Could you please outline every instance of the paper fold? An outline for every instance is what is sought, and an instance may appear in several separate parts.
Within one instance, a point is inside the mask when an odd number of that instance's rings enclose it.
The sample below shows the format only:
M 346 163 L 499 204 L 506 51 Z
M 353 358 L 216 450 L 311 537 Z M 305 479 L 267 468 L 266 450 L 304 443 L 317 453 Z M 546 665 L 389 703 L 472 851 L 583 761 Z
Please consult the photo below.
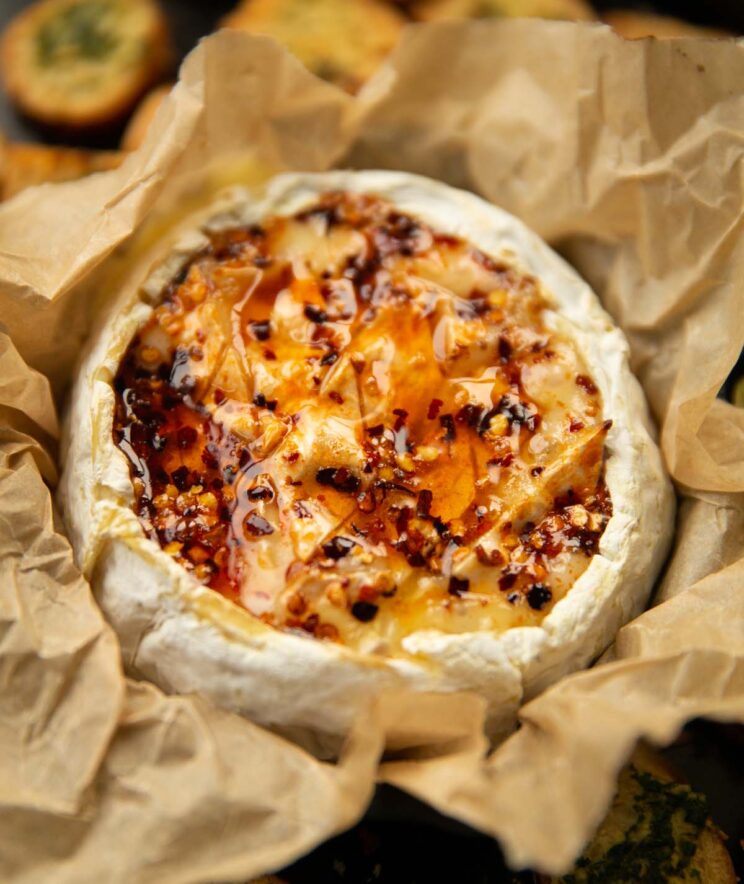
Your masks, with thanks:
M 715 397 L 744 344 L 742 171 L 744 47 L 734 41 L 624 41 L 602 26 L 533 21 L 455 22 L 409 28 L 391 60 L 355 99 L 316 79 L 271 40 L 230 32 L 208 38 L 185 60 L 179 85 L 163 105 L 143 146 L 118 169 L 77 182 L 28 190 L 0 208 L 0 759 L 0 876 L 5 881 L 195 882 L 239 879 L 279 868 L 361 817 L 377 779 L 398 785 L 448 813 L 498 837 L 512 865 L 564 872 L 603 815 L 620 769 L 640 736 L 663 745 L 693 716 L 744 722 L 744 596 L 744 417 Z M 631 342 L 633 363 L 658 421 L 663 452 L 681 495 L 676 545 L 653 608 L 623 630 L 600 666 L 565 679 L 521 709 L 521 728 L 490 754 L 482 734 L 482 700 L 469 695 L 384 695 L 357 723 L 339 764 L 323 764 L 292 744 L 195 697 L 176 698 L 123 678 L 115 636 L 101 619 L 54 515 L 47 483 L 54 485 L 57 416 L 82 340 L 130 253 L 168 226 L 176 199 L 197 205 L 218 185 L 242 180 L 252 183 L 279 169 L 318 170 L 335 166 L 403 168 L 470 188 L 515 213 L 561 249 L 590 281 Z

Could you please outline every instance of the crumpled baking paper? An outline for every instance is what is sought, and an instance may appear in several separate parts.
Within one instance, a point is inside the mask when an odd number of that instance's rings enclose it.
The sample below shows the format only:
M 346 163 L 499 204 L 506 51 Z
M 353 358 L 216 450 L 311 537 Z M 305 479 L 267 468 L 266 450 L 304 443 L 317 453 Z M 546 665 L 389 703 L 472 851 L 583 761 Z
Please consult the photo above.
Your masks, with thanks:
M 531 21 L 448 22 L 409 28 L 391 59 L 355 99 L 316 79 L 272 40 L 224 31 L 202 42 L 183 65 L 179 83 L 158 114 L 144 145 L 117 169 L 81 181 L 27 190 L 0 208 L 0 875 L 7 882 L 195 882 L 240 880 L 279 868 L 362 817 L 377 780 L 392 783 L 500 840 L 509 863 L 555 873 L 566 871 L 606 811 L 618 773 L 640 737 L 663 746 L 692 716 L 744 722 L 744 413 L 714 398 L 744 345 L 744 173 L 744 46 L 732 40 L 623 41 L 603 26 Z M 337 763 L 320 762 L 295 745 L 197 697 L 173 697 L 123 676 L 117 644 L 76 567 L 52 502 L 59 414 L 81 345 L 129 252 L 167 228 L 179 205 L 198 203 L 222 183 L 259 181 L 279 169 L 321 170 L 333 166 L 403 168 L 471 189 L 518 215 L 562 251 L 591 283 L 631 341 L 633 362 L 659 426 L 662 449 L 681 496 L 675 547 L 651 609 L 623 629 L 598 666 L 565 679 L 521 708 L 519 729 L 492 750 L 482 734 L 483 702 L 473 695 L 384 694 L 359 718 Z

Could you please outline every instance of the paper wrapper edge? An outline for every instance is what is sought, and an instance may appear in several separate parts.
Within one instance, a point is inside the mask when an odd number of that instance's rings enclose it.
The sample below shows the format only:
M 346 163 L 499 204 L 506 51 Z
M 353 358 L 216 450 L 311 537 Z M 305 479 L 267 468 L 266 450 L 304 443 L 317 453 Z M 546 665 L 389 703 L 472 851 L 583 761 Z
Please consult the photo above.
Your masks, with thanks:
M 742 123 L 732 98 L 733 84 L 744 81 L 744 47 L 733 41 L 622 41 L 604 27 L 519 21 L 443 24 L 409 29 L 388 65 L 356 100 L 315 79 L 269 39 L 223 32 L 203 42 L 185 62 L 179 86 L 162 108 L 144 145 L 120 169 L 79 182 L 29 190 L 0 208 L 0 448 L 0 608 L 4 629 L 0 643 L 0 870 L 6 881 L 38 881 L 40 870 L 56 881 L 232 881 L 279 868 L 361 817 L 378 779 L 400 786 L 447 813 L 498 837 L 512 866 L 564 872 L 604 814 L 619 770 L 640 737 L 663 746 L 693 716 L 744 722 L 744 641 L 741 634 L 744 461 L 742 413 L 714 398 L 744 343 L 741 168 Z M 54 485 L 57 418 L 52 394 L 62 395 L 101 293 L 94 285 L 109 258 L 174 198 L 198 199 L 201 169 L 228 169 L 249 177 L 284 168 L 324 169 L 335 164 L 406 169 L 471 188 L 518 215 L 561 248 L 592 283 L 631 342 L 633 362 L 660 428 L 663 451 L 681 496 L 676 544 L 653 608 L 621 631 L 606 663 L 565 679 L 521 709 L 521 728 L 487 756 L 480 699 L 466 695 L 384 695 L 358 720 L 339 764 L 321 763 L 299 748 L 196 697 L 171 697 L 122 676 L 117 644 L 74 565 L 44 482 Z M 386 743 L 396 754 L 380 762 Z

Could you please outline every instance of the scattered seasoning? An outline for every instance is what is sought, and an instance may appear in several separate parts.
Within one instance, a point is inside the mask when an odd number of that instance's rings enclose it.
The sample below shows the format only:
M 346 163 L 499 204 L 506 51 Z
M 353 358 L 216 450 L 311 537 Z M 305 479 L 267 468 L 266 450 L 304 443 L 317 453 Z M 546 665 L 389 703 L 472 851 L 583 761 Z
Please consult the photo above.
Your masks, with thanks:
M 523 426 L 531 432 L 535 432 L 540 424 L 540 417 L 527 403 L 523 402 L 513 394 L 505 394 L 500 400 L 495 410 L 496 413 L 506 416 L 511 426 Z M 489 411 L 489 420 L 493 416 Z
M 333 487 L 338 491 L 351 493 L 357 491 L 361 484 L 359 478 L 344 467 L 335 468 L 329 467 L 319 469 L 316 473 L 316 480 L 318 484 Z
M 354 547 L 359 546 L 356 542 L 350 538 L 342 536 L 336 536 L 322 545 L 322 549 L 325 556 L 334 560 L 338 560 L 348 555 Z
M 351 612 L 354 617 L 361 622 L 369 622 L 374 619 L 378 611 L 378 606 L 374 603 L 363 601 L 356 601 L 351 608 Z
M 302 519 L 307 518 L 311 518 L 312 514 L 306 504 L 302 501 L 294 501 L 292 505 L 292 509 L 297 517 Z
M 249 323 L 249 328 L 251 333 L 255 340 L 263 342 L 267 341 L 271 335 L 271 326 L 269 320 L 263 320 L 261 321 L 253 321 Z
M 439 417 L 440 424 L 445 430 L 444 441 L 448 443 L 454 441 L 456 434 L 455 429 L 455 425 L 453 417 L 451 414 L 446 414 Z
M 423 518 L 428 517 L 430 514 L 433 497 L 433 493 L 427 489 L 422 489 L 419 493 L 417 502 L 416 513 L 418 517 Z
M 497 566 L 503 564 L 504 560 L 504 556 L 496 547 L 489 551 L 488 551 L 480 544 L 476 544 L 475 549 L 476 557 L 480 563 L 489 566 Z
M 532 352 L 539 363 L 556 356 L 545 334 L 523 340 L 507 309 L 496 309 L 500 298 L 518 294 L 526 303 L 536 292 L 535 281 L 466 246 L 476 264 L 500 277 L 492 282 L 494 296 L 473 288 L 468 298 L 455 298 L 454 308 L 464 322 L 478 320 L 497 333 L 491 356 L 509 389 L 494 406 L 453 396 L 449 414 L 440 414 L 451 392 L 429 399 L 441 386 L 423 390 L 412 420 L 405 408 L 393 408 L 389 426 L 380 423 L 364 430 L 362 472 L 369 477 L 363 489 L 361 477 L 342 465 L 317 469 L 317 483 L 353 496 L 349 536 L 336 536 L 322 543 L 312 563 L 295 562 L 288 570 L 287 585 L 308 566 L 326 569 L 353 552 L 366 562 L 367 547 L 354 551 L 364 538 L 432 575 L 445 575 L 441 595 L 458 598 L 470 590 L 468 578 L 449 575 L 451 556 L 462 545 L 472 549 L 480 564 L 493 567 L 508 604 L 543 609 L 553 597 L 543 578 L 549 580 L 550 560 L 563 552 L 593 556 L 613 508 L 601 478 L 596 487 L 571 489 L 553 500 L 551 508 L 515 533 L 511 525 L 499 525 L 499 509 L 492 506 L 494 473 L 485 476 L 462 515 L 447 522 L 432 514 L 442 494 L 457 493 L 457 469 L 441 485 L 432 472 L 431 489 L 423 488 L 436 461 L 445 464 L 456 452 L 444 450 L 439 441 L 455 442 L 457 430 L 481 463 L 507 470 L 514 466 L 537 477 L 545 468 L 524 463 L 522 428 L 532 433 L 541 425 L 536 406 L 522 399 L 521 356 Z M 259 484 L 245 490 L 246 471 L 254 465 L 248 441 L 229 433 L 229 420 L 214 420 L 217 407 L 221 418 L 242 407 L 234 391 L 210 386 L 211 351 L 204 346 L 211 331 L 185 322 L 189 310 L 205 296 L 221 298 L 218 276 L 210 277 L 215 262 L 230 261 L 232 267 L 263 268 L 280 261 L 267 254 L 274 223 L 213 233 L 212 248 L 186 265 L 166 289 L 155 318 L 171 341 L 148 350 L 145 333 L 134 340 L 113 381 L 116 398 L 115 440 L 129 460 L 137 513 L 145 532 L 199 580 L 239 603 L 242 574 L 235 569 L 233 550 L 242 542 L 280 531 L 251 506 L 275 499 L 274 485 Z M 357 317 L 343 351 L 358 376 L 370 368 L 363 353 L 353 351 L 353 331 L 375 319 L 387 306 L 404 307 L 411 296 L 405 284 L 391 281 L 398 257 L 426 251 L 430 242 L 443 251 L 463 248 L 459 238 L 440 235 L 372 197 L 326 194 L 305 215 L 356 230 L 367 240 L 363 250 L 347 258 L 337 283 L 320 285 L 329 307 L 303 304 L 304 316 L 312 322 L 310 355 L 301 360 L 309 398 L 325 399 L 319 365 L 332 366 L 342 357 L 331 321 Z M 322 622 L 302 593 L 287 599 L 286 616 L 265 615 L 266 623 L 334 641 L 343 640 L 335 625 Z M 359 587 L 350 613 L 362 623 L 375 618 L 380 597 L 393 597 L 397 586 L 384 590 L 376 584 Z M 292 267 L 282 262 L 273 274 L 252 273 L 260 288 L 256 300 L 271 310 L 270 297 L 293 283 Z M 279 334 L 269 318 L 243 324 L 245 337 L 265 343 Z M 314 500 L 290 500 L 290 511 L 295 519 L 314 519 L 314 503 L 329 503 L 322 487 Z M 285 491 L 303 483 L 287 470 L 270 478 Z M 506 555 L 482 539 L 494 527 L 501 528 Z M 279 402 L 257 391 L 254 406 L 274 413 Z M 348 610 L 349 577 L 337 579 L 341 610 Z M 577 374 L 575 384 L 591 396 L 599 392 L 590 377 Z M 419 424 L 419 408 L 431 422 L 439 419 L 439 437 Z M 280 464 L 296 463 L 302 457 L 290 442 L 289 452 L 282 451 Z M 344 403 L 344 396 L 335 389 L 327 394 L 326 408 Z M 274 342 L 261 350 L 266 360 L 277 359 Z M 285 418 L 291 433 L 301 410 Z M 487 354 L 486 336 L 472 344 Z M 204 403 L 194 392 L 205 384 Z M 199 386 L 192 372 L 200 360 Z M 326 281 L 335 275 L 327 268 L 321 275 Z
M 569 424 L 569 431 L 573 433 L 584 429 L 584 423 L 578 419 L 572 418 Z
M 322 324 L 328 321 L 328 315 L 326 311 L 312 304 L 306 304 L 304 308 L 304 313 L 305 317 L 314 323 L 318 324 Z
M 193 445 L 196 441 L 198 437 L 197 431 L 191 426 L 183 426 L 178 429 L 177 434 L 178 447 L 184 449 Z
M 448 594 L 459 597 L 469 590 L 470 581 L 466 578 L 462 578 L 452 575 L 449 580 L 448 587 Z
M 582 374 L 576 375 L 576 384 L 580 387 L 585 390 L 586 393 L 593 395 L 597 393 L 598 389 L 592 380 L 587 376 Z
M 407 417 L 408 417 L 408 412 L 404 409 L 396 408 L 391 411 L 396 417 L 393 427 L 394 432 L 400 431 L 404 425 Z
M 552 592 L 544 583 L 535 583 L 530 586 L 526 593 L 527 601 L 531 608 L 539 611 L 552 600 Z
M 427 416 L 430 421 L 436 418 L 443 404 L 442 400 L 437 398 L 433 398 L 430 403 L 428 407 Z
M 518 575 L 518 571 L 510 567 L 508 567 L 499 579 L 499 587 L 501 591 L 506 591 L 512 588 L 516 582 Z
M 504 364 L 509 362 L 512 355 L 513 349 L 508 339 L 501 335 L 498 340 L 497 349 L 500 362 Z
M 307 603 L 302 591 L 296 590 L 287 597 L 286 606 L 289 612 L 295 616 L 300 616 L 307 610 Z
M 266 519 L 256 513 L 250 513 L 244 521 L 244 526 L 247 533 L 253 537 L 266 536 L 273 533 L 274 529 Z
M 258 485 L 248 490 L 247 495 L 248 499 L 252 501 L 269 500 L 273 500 L 274 496 L 272 489 L 265 485 Z

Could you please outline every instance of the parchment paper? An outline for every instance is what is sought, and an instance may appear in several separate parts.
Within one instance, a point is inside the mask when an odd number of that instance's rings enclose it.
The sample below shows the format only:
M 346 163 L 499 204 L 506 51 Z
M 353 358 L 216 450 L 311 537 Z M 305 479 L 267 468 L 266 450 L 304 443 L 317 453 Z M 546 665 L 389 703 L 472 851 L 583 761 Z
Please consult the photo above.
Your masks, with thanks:
M 447 22 L 409 29 L 390 62 L 355 100 L 316 79 L 269 39 L 224 32 L 204 41 L 185 62 L 179 84 L 159 112 L 145 144 L 118 169 L 80 182 L 36 188 L 0 207 L 0 861 L 0 879 L 11 882 L 191 882 L 239 880 L 280 867 L 360 818 L 377 779 L 396 784 L 450 814 L 498 837 L 512 865 L 565 872 L 603 815 L 620 769 L 640 737 L 667 744 L 691 716 L 744 722 L 744 413 L 714 398 L 744 344 L 743 244 L 744 46 L 732 41 L 623 41 L 604 27 L 553 22 Z M 99 614 L 51 508 L 58 412 L 83 337 L 129 248 L 163 228 L 176 199 L 199 201 L 208 189 L 231 179 L 255 180 L 282 168 L 321 169 L 339 165 L 409 169 L 470 188 L 514 212 L 563 250 L 592 283 L 631 341 L 634 364 L 660 426 L 663 450 L 681 496 L 675 549 L 652 609 L 622 631 L 600 665 L 562 681 L 521 709 L 521 727 L 491 753 L 482 734 L 483 703 L 476 696 L 386 694 L 360 717 L 338 764 L 321 763 L 294 745 L 194 697 L 171 697 L 122 676 L 116 639 Z

